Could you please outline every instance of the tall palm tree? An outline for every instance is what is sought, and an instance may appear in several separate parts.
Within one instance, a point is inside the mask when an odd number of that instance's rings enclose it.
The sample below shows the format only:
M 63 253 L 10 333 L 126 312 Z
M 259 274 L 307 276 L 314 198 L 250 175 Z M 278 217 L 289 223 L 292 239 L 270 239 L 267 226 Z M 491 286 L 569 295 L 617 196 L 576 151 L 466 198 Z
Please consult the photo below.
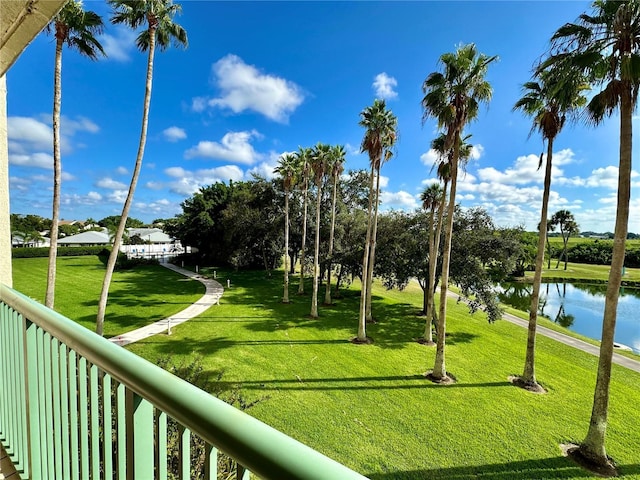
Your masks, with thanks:
M 422 340 L 429 345 L 433 345 L 432 324 L 433 298 L 433 284 L 431 280 L 435 281 L 435 271 L 438 252 L 438 246 L 436 243 L 436 220 L 435 216 L 442 205 L 442 200 L 445 195 L 443 187 L 438 183 L 434 183 L 425 188 L 421 195 L 422 208 L 429 213 L 429 249 L 428 276 L 424 298 L 423 311 L 426 317 L 425 328 L 425 332 Z
M 97 59 L 99 54 L 105 54 L 102 46 L 95 36 L 103 31 L 103 22 L 101 17 L 93 11 L 85 11 L 81 1 L 71 0 L 65 4 L 47 27 L 47 31 L 53 34 L 56 40 L 54 78 L 53 125 L 53 164 L 54 170 L 52 212 L 52 222 L 50 230 L 50 243 L 45 305 L 50 308 L 54 308 L 59 217 L 62 167 L 60 145 L 60 121 L 62 82 L 62 54 L 64 45 L 93 60 Z
M 546 159 L 540 223 L 538 225 L 538 239 L 537 252 L 529 313 L 528 334 L 524 370 L 520 380 L 526 387 L 540 390 L 535 374 L 535 346 L 537 319 L 545 244 L 548 230 L 547 219 L 551 180 L 553 148 L 555 139 L 562 129 L 567 119 L 576 114 L 579 108 L 586 104 L 586 99 L 583 93 L 588 87 L 580 74 L 562 75 L 558 69 L 547 69 L 539 73 L 537 81 L 530 81 L 523 85 L 523 96 L 514 104 L 514 110 L 520 110 L 526 115 L 533 118 L 532 132 L 538 130 L 547 146 L 546 158 L 541 154 L 538 169 Z
M 113 246 L 108 261 L 98 306 L 96 325 L 96 333 L 102 335 L 109 289 L 127 219 L 142 165 L 146 141 L 150 101 L 151 97 L 153 73 L 153 66 L 156 44 L 162 52 L 171 45 L 186 47 L 188 43 L 186 31 L 179 25 L 173 21 L 174 16 L 181 11 L 181 7 L 170 0 L 108 0 L 114 11 L 111 22 L 115 24 L 126 24 L 134 30 L 146 24 L 146 29 L 141 31 L 136 40 L 137 47 L 148 54 L 147 61 L 146 79 L 140 138 L 134 169 Z
M 625 244 L 628 228 L 632 158 L 632 114 L 637 104 L 640 76 L 640 1 L 636 0 L 619 1 L 600 0 L 593 2 L 593 14 L 581 14 L 575 23 L 564 24 L 552 37 L 552 56 L 540 67 L 557 64 L 578 72 L 584 72 L 591 81 L 602 89 L 589 101 L 586 109 L 590 123 L 597 124 L 618 109 L 620 122 L 619 168 L 617 198 L 617 206 L 611 267 L 607 287 L 597 375 L 592 412 L 588 432 L 577 452 L 589 461 L 604 467 L 612 467 L 606 455 L 605 442 L 608 415 L 609 391 L 618 300 L 625 254 Z
M 332 301 L 331 294 L 331 278 L 332 260 L 334 244 L 335 225 L 336 215 L 336 206 L 339 180 L 340 176 L 344 170 L 344 165 L 346 154 L 344 147 L 341 145 L 337 145 L 331 148 L 331 153 L 329 157 L 329 174 L 333 180 L 332 205 L 331 222 L 328 257 L 327 264 L 327 280 L 324 304 L 331 305 Z
M 308 202 L 308 191 L 310 175 L 311 171 L 310 166 L 310 161 L 313 149 L 300 147 L 297 156 L 298 163 L 297 164 L 298 170 L 297 175 L 299 176 L 302 183 L 303 195 L 303 215 L 302 238 L 300 258 L 300 275 L 298 293 L 300 295 L 304 294 L 304 273 L 306 242 L 307 224 Z
M 368 222 L 363 261 L 361 298 L 357 342 L 367 342 L 366 332 L 367 310 L 366 306 L 372 284 L 373 263 L 375 251 L 375 240 L 380 182 L 379 176 L 382 163 L 391 158 L 391 152 L 397 140 L 397 118 L 391 111 L 387 110 L 385 101 L 376 99 L 372 105 L 364 109 L 360 114 L 361 119 L 359 125 L 366 129 L 361 146 L 361 152 L 367 152 L 369 156 L 371 169 L 369 191 Z
M 284 282 L 283 303 L 289 303 L 289 270 L 288 266 L 289 256 L 289 199 L 291 187 L 294 185 L 296 176 L 296 157 L 292 154 L 285 154 L 280 157 L 278 165 L 273 171 L 279 174 L 282 178 L 285 196 L 285 231 L 284 235 L 285 239 L 284 262 Z
M 491 57 L 478 53 L 474 44 L 459 45 L 455 53 L 445 53 L 440 58 L 444 71 L 431 73 L 423 83 L 424 96 L 422 100 L 423 122 L 429 118 L 435 118 L 439 128 L 445 129 L 446 149 L 453 149 L 450 165 L 450 188 L 443 255 L 440 305 L 436 357 L 432 377 L 438 381 L 448 381 L 445 362 L 446 300 L 448 285 L 454 212 L 461 139 L 465 126 L 477 117 L 479 105 L 490 101 L 492 94 L 492 88 L 485 78 L 488 67 L 497 57 Z
M 329 145 L 318 143 L 315 147 L 310 161 L 316 187 L 316 217 L 315 246 L 313 276 L 313 285 L 311 311 L 310 316 L 313 318 L 318 318 L 318 300 L 319 261 L 321 217 L 322 185 L 324 181 L 327 170 L 327 164 L 332 151 Z

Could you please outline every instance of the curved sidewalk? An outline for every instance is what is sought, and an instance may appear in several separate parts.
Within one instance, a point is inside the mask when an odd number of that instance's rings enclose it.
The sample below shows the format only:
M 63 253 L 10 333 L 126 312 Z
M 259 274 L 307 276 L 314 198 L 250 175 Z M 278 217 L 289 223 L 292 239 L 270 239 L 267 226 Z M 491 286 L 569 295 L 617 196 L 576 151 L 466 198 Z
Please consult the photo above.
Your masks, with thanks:
M 146 326 L 108 339 L 117 345 L 124 346 L 160 333 L 166 333 L 170 327 L 172 328 L 202 313 L 215 304 L 219 304 L 219 300 L 224 291 L 222 285 L 216 281 L 202 276 L 191 271 L 181 268 L 169 263 L 161 263 L 161 265 L 174 271 L 180 274 L 199 281 L 204 284 L 206 288 L 205 293 L 198 301 L 181 311 L 169 317 Z

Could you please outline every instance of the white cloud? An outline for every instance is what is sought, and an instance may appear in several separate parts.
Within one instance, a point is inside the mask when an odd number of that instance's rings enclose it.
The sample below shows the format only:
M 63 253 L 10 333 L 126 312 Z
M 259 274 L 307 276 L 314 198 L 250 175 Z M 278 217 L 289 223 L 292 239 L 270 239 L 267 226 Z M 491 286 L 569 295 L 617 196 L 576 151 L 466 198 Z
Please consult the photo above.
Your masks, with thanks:
M 380 186 L 381 188 L 385 188 L 388 186 L 389 182 L 389 177 L 388 177 L 381 175 L 380 176 Z
M 126 199 L 126 198 L 128 191 L 126 190 L 114 190 L 107 195 L 107 200 L 111 202 L 122 204 Z
M 363 152 L 360 151 L 360 147 L 359 145 L 355 146 L 349 143 L 345 143 L 345 149 L 348 155 L 359 155 Z
M 477 160 L 481 158 L 481 157 L 484 153 L 484 148 L 481 144 L 477 144 L 472 146 L 471 155 L 470 159 L 475 160 Z
M 163 183 L 159 182 L 150 181 L 145 184 L 145 187 L 150 189 L 153 190 L 160 190 L 164 188 L 164 187 Z
M 109 177 L 106 177 L 99 180 L 96 184 L 97 187 L 115 190 L 127 190 L 127 185 L 122 182 L 116 181 Z
M 230 132 L 224 135 L 220 143 L 211 141 L 200 141 L 197 146 L 191 148 L 185 152 L 185 158 L 203 157 L 223 160 L 250 165 L 254 163 L 263 156 L 257 153 L 249 142 L 253 138 L 261 138 L 261 136 L 257 131 L 253 130 L 252 131 Z
M 122 166 L 120 166 L 116 168 L 116 173 L 119 175 L 126 175 L 129 173 L 128 169 Z
M 99 203 L 102 199 L 100 195 L 95 192 L 90 192 L 86 195 L 74 194 L 63 193 L 60 201 L 61 205 L 68 207 L 72 207 L 76 205 L 95 205 Z
M 84 131 L 92 133 L 96 133 L 99 131 L 99 127 L 92 121 L 86 117 L 78 116 L 75 120 L 65 116 L 61 116 L 60 125 L 60 131 L 62 135 L 69 136 L 73 136 L 76 132 L 80 131 Z
M 171 126 L 162 132 L 166 140 L 170 142 L 176 142 L 183 139 L 186 139 L 187 137 L 185 130 L 181 128 L 175 126 Z
M 420 158 L 421 162 L 425 165 L 430 167 L 434 165 L 435 163 L 440 161 L 440 155 L 433 149 L 431 149 L 421 155 Z
M 90 200 L 98 201 L 102 200 L 102 194 L 101 196 L 98 192 L 92 191 L 91 191 L 87 194 L 87 198 L 92 199 Z
M 540 164 L 540 158 L 538 155 L 530 154 L 525 156 L 521 156 L 517 158 L 513 166 L 508 168 L 502 172 L 492 167 L 483 168 L 478 170 L 478 175 L 480 179 L 488 182 L 495 182 L 514 185 L 522 185 L 530 183 L 543 183 L 544 179 L 545 158 L 543 156 L 543 162 L 541 168 L 537 168 Z M 552 161 L 552 182 L 560 181 L 564 173 L 558 166 L 569 164 L 574 161 L 574 155 L 570 148 L 554 153 Z
M 289 80 L 273 75 L 263 73 L 254 66 L 245 64 L 241 58 L 232 54 L 228 54 L 212 65 L 213 83 L 221 90 L 221 96 L 216 98 L 197 97 L 193 99 L 192 108 L 196 111 L 204 111 L 205 101 L 208 106 L 229 109 L 235 113 L 239 113 L 249 110 L 259 113 L 274 121 L 286 123 L 289 117 L 304 100 L 304 96 L 299 86 Z
M 171 191 L 178 194 L 188 196 L 194 194 L 203 186 L 209 185 L 218 182 L 228 182 L 229 180 L 238 181 L 244 179 L 244 173 L 240 168 L 234 165 L 229 165 L 210 169 L 202 169 L 194 171 L 188 171 L 181 167 L 171 167 L 164 170 L 165 174 L 175 179 L 167 184 Z
M 30 155 L 14 154 L 9 154 L 9 163 L 15 165 L 28 167 L 32 167 L 48 169 L 53 169 L 53 156 L 49 154 L 45 153 L 35 153 Z
M 387 75 L 384 71 L 376 76 L 372 85 L 375 91 L 376 97 L 383 99 L 395 99 L 398 95 L 396 91 L 394 91 L 394 87 L 397 87 L 397 81 L 395 78 Z
M 125 62 L 130 60 L 129 54 L 135 47 L 135 43 L 136 33 L 128 28 L 117 26 L 111 30 L 115 35 L 105 34 L 100 37 L 100 41 L 108 58 L 116 61 Z
M 69 173 L 63 171 L 61 174 L 61 180 L 64 181 L 71 181 L 76 179 L 77 178 L 73 175 Z
M 53 132 L 50 126 L 33 118 L 27 117 L 8 117 L 7 121 L 8 133 L 8 138 L 13 142 L 19 141 L 27 144 L 34 149 L 52 149 L 53 141 Z
M 382 191 L 380 195 L 383 209 L 390 208 L 397 208 L 405 210 L 418 208 L 419 205 L 416 199 L 416 197 L 405 191 L 393 192 Z
M 166 199 L 160 199 L 149 203 L 141 202 L 135 202 L 135 207 L 136 211 L 146 214 L 152 214 L 156 216 L 169 217 L 181 213 L 182 209 L 178 203 L 171 202 Z

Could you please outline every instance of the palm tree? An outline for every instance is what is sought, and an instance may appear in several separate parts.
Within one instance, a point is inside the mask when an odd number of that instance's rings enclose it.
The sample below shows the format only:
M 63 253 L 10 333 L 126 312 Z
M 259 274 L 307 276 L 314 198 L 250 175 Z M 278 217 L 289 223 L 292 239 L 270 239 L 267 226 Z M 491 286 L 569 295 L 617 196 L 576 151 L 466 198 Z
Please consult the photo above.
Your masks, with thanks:
M 313 285 L 311 311 L 310 316 L 313 318 L 318 318 L 318 309 L 317 305 L 319 272 L 320 229 L 320 220 L 322 193 L 322 185 L 324 181 L 327 169 L 328 160 L 331 154 L 331 146 L 319 142 L 315 147 L 310 161 L 316 187 L 316 220 L 315 243 L 314 263 L 313 274 Z
M 327 264 L 327 280 L 324 304 L 330 306 L 332 302 L 331 293 L 331 277 L 332 261 L 334 242 L 335 225 L 336 215 L 336 205 L 338 188 L 338 184 L 340 176 L 344 170 L 344 165 L 346 154 L 344 147 L 340 144 L 331 148 L 331 153 L 329 157 L 329 163 L 328 167 L 329 173 L 333 180 L 332 205 L 332 210 L 328 257 Z
M 546 222 L 547 227 L 546 229 L 546 233 L 545 238 L 546 236 L 547 256 L 548 257 L 547 268 L 550 269 L 551 267 L 551 256 L 552 254 L 551 247 L 549 239 L 549 232 L 553 232 L 555 230 L 555 226 L 553 224 L 550 220 L 551 219 L 547 219 Z M 540 231 L 540 224 L 538 224 L 538 231 Z
M 53 34 L 56 40 L 54 78 L 54 95 L 52 119 L 53 133 L 53 163 L 54 171 L 53 186 L 52 219 L 50 230 L 50 243 L 46 292 L 45 297 L 45 305 L 50 308 L 54 308 L 59 216 L 61 181 L 62 172 L 60 144 L 60 129 L 62 54 L 64 44 L 70 48 L 95 61 L 100 53 L 104 56 L 104 49 L 95 37 L 103 31 L 103 23 L 101 17 L 93 11 L 84 11 L 82 1 L 72 0 L 65 4 L 47 27 L 47 31 Z
M 304 274 L 305 256 L 306 244 L 307 222 L 308 200 L 308 192 L 310 173 L 310 160 L 312 153 L 312 149 L 300 147 L 296 157 L 298 162 L 297 165 L 298 170 L 297 174 L 300 178 L 302 182 L 303 194 L 303 216 L 302 239 L 300 258 L 300 276 L 298 292 L 299 295 L 304 294 Z
M 156 46 L 162 51 L 168 48 L 171 44 L 186 47 L 188 43 L 186 31 L 179 25 L 173 22 L 173 17 L 181 11 L 181 7 L 170 0 L 108 0 L 115 12 L 110 22 L 117 24 L 125 24 L 134 29 L 146 24 L 147 28 L 138 35 L 136 43 L 140 50 L 148 53 L 145 90 L 140 138 L 135 165 L 113 246 L 108 261 L 98 306 L 96 325 L 96 333 L 102 335 L 109 288 L 122 238 L 142 164 L 146 141 L 149 109 L 151 97 L 154 57 Z
M 436 242 L 435 215 L 442 205 L 442 200 L 445 195 L 444 189 L 439 183 L 434 183 L 425 188 L 421 195 L 422 206 L 425 211 L 429 212 L 429 254 L 428 278 L 425 290 L 423 310 L 426 317 L 425 332 L 422 340 L 429 345 L 433 345 L 432 325 L 433 299 L 433 288 L 432 277 L 435 283 L 435 271 L 439 245 Z
M 380 182 L 379 176 L 381 164 L 391 158 L 391 150 L 395 144 L 397 137 L 397 117 L 387 108 L 384 100 L 376 99 L 372 106 L 367 107 L 361 112 L 359 125 L 366 129 L 361 146 L 361 152 L 367 152 L 369 156 L 371 169 L 369 191 L 368 222 L 363 261 L 361 298 L 357 342 L 367 342 L 366 332 L 367 310 L 366 306 L 368 301 L 370 306 L 370 291 L 372 286 L 373 270 L 373 264 L 375 252 L 375 241 Z M 374 191 L 374 178 L 376 179 Z M 373 211 L 375 203 L 375 214 Z
M 579 232 L 578 226 L 572 213 L 567 210 L 560 210 L 551 217 L 551 224 L 559 227 L 563 243 L 563 250 L 557 261 L 556 269 L 558 268 L 561 260 L 564 256 L 565 262 L 564 270 L 567 270 L 568 255 L 567 250 L 569 237 L 573 234 L 575 234 Z
M 288 267 L 289 253 L 289 200 L 290 190 L 295 182 L 296 166 L 296 157 L 292 154 L 285 154 L 280 157 L 278 165 L 273 171 L 279 174 L 282 178 L 285 196 L 285 227 L 284 274 L 284 284 L 283 303 L 289 303 L 289 271 Z
M 552 55 L 540 68 L 557 64 L 573 72 L 583 72 L 596 85 L 603 87 L 589 102 L 586 109 L 589 121 L 596 125 L 619 108 L 620 120 L 619 170 L 617 196 L 617 206 L 611 267 L 607 287 L 597 375 L 592 412 L 587 435 L 576 452 L 591 462 L 605 468 L 613 468 L 606 455 L 605 442 L 608 415 L 609 391 L 618 300 L 625 254 L 625 245 L 628 228 L 632 157 L 632 115 L 637 103 L 640 71 L 637 67 L 640 63 L 640 2 L 636 0 L 619 1 L 600 0 L 593 2 L 593 15 L 583 13 L 575 23 L 564 24 L 552 37 Z
M 555 139 L 562 129 L 568 116 L 576 115 L 577 109 L 585 105 L 586 99 L 583 94 L 587 87 L 583 78 L 578 74 L 562 76 L 558 70 L 551 69 L 540 72 L 538 81 L 527 82 L 523 86 L 523 95 L 514 106 L 514 110 L 522 110 L 525 115 L 534 118 L 530 134 L 535 130 L 539 131 L 547 145 L 546 159 L 541 154 L 538 169 L 546 161 L 540 223 L 538 225 L 538 239 L 537 252 L 529 313 L 528 334 L 524 370 L 520 380 L 526 386 L 535 390 L 540 390 L 535 374 L 535 343 L 537 324 L 537 319 L 544 254 L 545 242 L 548 230 L 547 217 L 550 192 L 553 148 Z M 549 226 L 554 226 L 552 220 Z
M 485 78 L 489 64 L 496 60 L 496 56 L 489 57 L 478 53 L 474 44 L 460 45 L 454 53 L 446 53 L 439 57 L 445 72 L 432 72 L 423 83 L 424 96 L 422 100 L 423 122 L 432 117 L 437 120 L 438 128 L 445 128 L 446 140 L 445 150 L 453 149 L 450 165 L 450 188 L 441 280 L 440 312 L 438 322 L 437 351 L 432 377 L 435 381 L 449 381 L 445 367 L 446 300 L 448 285 L 449 269 L 458 167 L 461 139 L 465 126 L 477 117 L 480 103 L 487 102 L 492 98 L 492 88 Z

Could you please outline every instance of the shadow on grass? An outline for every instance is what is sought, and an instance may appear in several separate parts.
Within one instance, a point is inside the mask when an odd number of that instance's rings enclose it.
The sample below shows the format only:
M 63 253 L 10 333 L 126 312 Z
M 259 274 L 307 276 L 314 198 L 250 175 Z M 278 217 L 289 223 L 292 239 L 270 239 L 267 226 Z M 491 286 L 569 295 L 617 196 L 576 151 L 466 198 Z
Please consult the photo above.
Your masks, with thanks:
M 484 465 L 455 467 L 406 471 L 398 471 L 386 473 L 372 473 L 365 475 L 372 480 L 392 480 L 445 479 L 452 480 L 475 479 L 506 480 L 518 480 L 560 478 L 594 478 L 595 475 L 585 470 L 566 457 L 558 456 L 559 457 Z M 628 475 L 636 475 L 640 473 L 640 464 L 619 466 L 620 477 L 623 478 Z
M 260 380 L 254 380 L 235 382 L 219 382 L 218 386 L 224 389 L 231 389 L 241 384 L 242 389 L 255 390 L 329 391 L 334 390 L 342 391 L 347 390 L 384 390 L 438 388 L 468 388 L 507 387 L 511 386 L 510 382 L 460 383 L 453 384 L 445 387 L 433 384 L 422 375 L 402 376 L 358 377 L 334 378 L 306 378 L 298 377 L 294 379 Z

